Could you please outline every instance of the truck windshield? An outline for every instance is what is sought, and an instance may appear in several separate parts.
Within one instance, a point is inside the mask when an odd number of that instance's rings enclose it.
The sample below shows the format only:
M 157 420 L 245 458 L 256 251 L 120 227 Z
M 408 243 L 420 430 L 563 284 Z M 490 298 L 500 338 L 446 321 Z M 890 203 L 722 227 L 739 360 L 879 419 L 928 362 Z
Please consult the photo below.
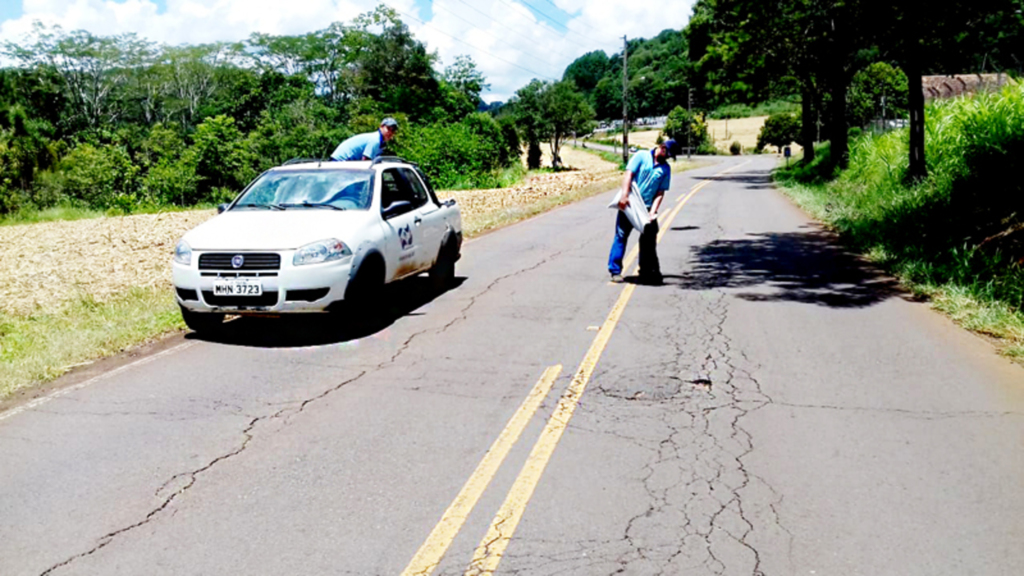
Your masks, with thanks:
M 373 185 L 373 170 L 345 170 L 312 170 L 308 171 L 290 170 L 271 171 L 262 175 L 232 207 L 238 209 L 255 207 L 322 208 L 354 210 L 368 210 L 371 204 Z

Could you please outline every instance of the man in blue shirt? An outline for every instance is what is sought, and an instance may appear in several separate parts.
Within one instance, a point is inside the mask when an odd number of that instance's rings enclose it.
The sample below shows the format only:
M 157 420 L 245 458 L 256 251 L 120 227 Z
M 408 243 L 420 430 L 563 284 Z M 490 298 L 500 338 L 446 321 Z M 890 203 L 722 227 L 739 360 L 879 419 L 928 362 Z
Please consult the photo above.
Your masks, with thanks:
M 660 284 L 662 280 L 659 262 L 656 251 L 658 228 L 656 217 L 665 193 L 669 189 L 671 180 L 671 168 L 667 162 L 668 150 L 663 143 L 650 151 L 641 151 L 633 155 L 628 164 L 623 180 L 623 193 L 619 201 L 619 209 L 617 215 L 615 235 L 609 256 L 608 267 L 613 282 L 622 282 L 622 263 L 628 238 L 633 227 L 623 210 L 628 205 L 630 188 L 635 183 L 651 215 L 651 221 L 640 234 L 639 272 L 641 281 L 653 284 Z
M 342 142 L 331 155 L 331 159 L 337 161 L 351 161 L 372 160 L 380 155 L 385 142 L 390 141 L 398 130 L 397 122 L 392 117 L 387 117 L 382 121 L 378 130 L 373 132 L 360 134 L 349 138 Z

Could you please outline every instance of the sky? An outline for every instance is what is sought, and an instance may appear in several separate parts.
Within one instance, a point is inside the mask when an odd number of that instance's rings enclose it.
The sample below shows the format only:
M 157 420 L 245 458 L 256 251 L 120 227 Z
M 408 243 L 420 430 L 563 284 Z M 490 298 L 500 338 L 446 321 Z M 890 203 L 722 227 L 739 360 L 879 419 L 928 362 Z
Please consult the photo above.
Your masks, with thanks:
M 650 38 L 667 28 L 681 29 L 688 20 L 694 0 L 663 3 L 622 0 L 387 0 L 420 41 L 440 57 L 439 70 L 453 62 L 458 55 L 471 55 L 491 87 L 481 95 L 487 102 L 504 101 L 533 78 L 559 80 L 567 65 L 588 51 L 603 50 L 610 55 L 622 50 L 622 36 Z M 372 10 L 381 0 L 89 0 L 0 0 L 0 41 L 23 42 L 34 21 L 60 25 L 66 30 L 86 30 L 99 36 L 133 32 L 152 41 L 172 45 L 243 40 L 254 32 L 282 35 L 299 34 L 321 29 L 336 21 L 349 22 L 359 14 Z

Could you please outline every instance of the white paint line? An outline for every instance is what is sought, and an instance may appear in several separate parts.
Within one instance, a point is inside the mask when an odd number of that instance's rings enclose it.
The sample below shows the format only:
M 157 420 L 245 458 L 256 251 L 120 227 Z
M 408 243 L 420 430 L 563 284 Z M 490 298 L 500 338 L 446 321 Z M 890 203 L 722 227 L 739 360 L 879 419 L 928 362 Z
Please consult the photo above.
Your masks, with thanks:
M 34 400 L 24 405 L 13 408 L 0 414 L 1 421 L 26 411 L 34 409 L 46 403 L 75 391 L 80 390 L 100 381 L 114 376 L 129 369 L 144 365 L 160 358 L 186 349 L 196 344 L 196 342 L 187 342 L 133 362 L 69 387 L 58 390 L 46 396 Z

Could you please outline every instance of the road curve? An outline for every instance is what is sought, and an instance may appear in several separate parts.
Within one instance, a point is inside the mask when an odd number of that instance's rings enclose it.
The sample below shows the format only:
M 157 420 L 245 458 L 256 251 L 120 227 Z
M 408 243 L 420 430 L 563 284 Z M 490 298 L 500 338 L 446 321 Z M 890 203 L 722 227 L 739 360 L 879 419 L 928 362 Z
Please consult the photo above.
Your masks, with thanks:
M 457 287 L 435 298 L 425 295 L 426 279 L 404 282 L 385 293 L 385 309 L 374 323 L 350 325 L 342 320 L 240 319 L 218 338 L 176 337 L 157 354 L 0 417 L 0 575 L 53 574 L 689 574 L 1024 574 L 1024 369 L 997 356 L 989 345 L 909 298 L 889 279 L 850 254 L 771 187 L 772 157 L 739 157 L 675 176 L 662 213 L 662 286 L 609 283 L 605 263 L 613 229 L 608 193 L 481 237 L 466 244 Z

